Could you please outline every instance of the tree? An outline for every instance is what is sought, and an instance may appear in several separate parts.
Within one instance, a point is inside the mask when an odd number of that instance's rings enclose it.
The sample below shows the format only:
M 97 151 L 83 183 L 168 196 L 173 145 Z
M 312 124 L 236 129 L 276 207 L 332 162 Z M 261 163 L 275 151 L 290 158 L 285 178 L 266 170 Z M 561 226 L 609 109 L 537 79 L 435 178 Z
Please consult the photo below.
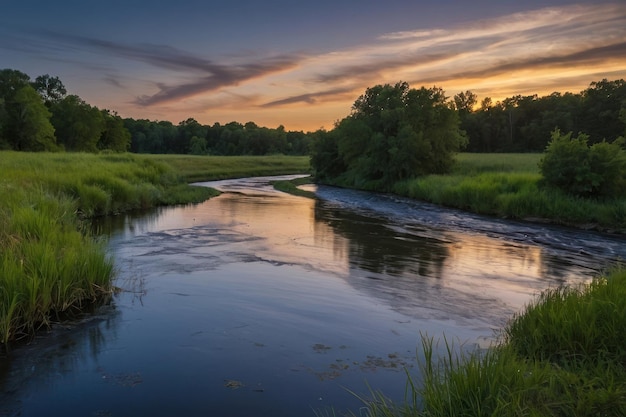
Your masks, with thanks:
M 321 129 L 312 134 L 311 153 L 311 157 L 310 161 L 316 179 L 323 182 L 331 182 L 345 172 L 347 168 L 342 157 L 339 155 L 338 146 L 338 141 L 336 136 L 337 128 L 329 132 Z
M 624 123 L 620 118 L 620 113 L 623 108 L 626 108 L 626 83 L 623 79 L 612 81 L 605 79 L 598 82 L 592 82 L 587 90 L 582 92 L 582 104 L 580 113 L 578 116 L 580 120 L 579 130 L 588 133 L 590 143 L 596 143 L 606 139 L 613 138 L 622 133 L 625 127 Z
M 468 90 L 467 91 L 459 93 L 453 97 L 454 101 L 455 107 L 461 115 L 471 113 L 473 112 L 474 107 L 478 102 L 476 94 Z
M 63 99 L 67 93 L 65 86 L 63 84 L 58 77 L 52 77 L 47 74 L 38 76 L 32 84 L 33 86 L 40 95 L 48 107 L 52 104 L 57 102 Z
M 207 153 L 207 140 L 204 138 L 200 138 L 196 136 L 193 136 L 190 141 L 190 153 L 193 155 L 206 155 Z
M 52 117 L 51 120 L 56 130 L 58 145 L 63 145 L 67 151 L 77 151 L 96 152 L 98 149 L 98 143 L 102 135 L 106 128 L 104 117 L 100 110 L 91 106 L 75 95 L 69 95 L 51 106 Z
M 48 151 L 57 149 L 54 129 L 50 122 L 50 114 L 37 93 L 30 85 L 26 85 L 15 92 L 11 101 L 7 103 L 7 118 L 3 125 L 3 135 L 6 141 L 12 149 L 20 151 Z
M 626 151 L 620 147 L 621 138 L 612 143 L 604 142 L 597 143 L 591 146 L 588 145 L 588 135 L 580 134 L 573 139 L 571 132 L 562 135 L 558 129 L 553 132 L 551 140 L 539 165 L 545 183 L 560 189 L 570 194 L 583 197 L 608 197 L 622 195 L 626 185 Z
M 446 172 L 452 167 L 453 155 L 466 143 L 460 128 L 458 115 L 440 88 L 411 89 L 407 83 L 401 82 L 394 85 L 380 85 L 370 88 L 354 102 L 351 115 L 337 123 L 332 134 L 314 143 L 312 160 L 316 172 L 328 176 L 337 171 L 324 163 L 336 163 L 335 150 L 329 140 L 337 140 L 336 152 L 345 168 L 338 176 L 340 182 L 350 186 L 386 189 L 396 181 L 420 175 Z M 315 153 L 324 152 L 323 156 Z
M 200 138 L 206 139 L 208 129 L 193 118 L 189 118 L 178 124 L 178 135 L 175 142 L 170 145 L 168 150 L 174 153 L 184 154 L 189 152 L 191 147 L 191 140 L 194 136 Z
M 6 102 L 10 101 L 17 92 L 19 90 L 30 83 L 30 76 L 22 72 L 17 70 L 8 69 L 4 69 L 0 71 L 0 98 L 4 98 Z
M 108 110 L 102 110 L 101 113 L 104 120 L 104 129 L 99 140 L 97 145 L 100 150 L 108 149 L 117 152 L 125 152 L 130 149 L 131 135 L 124 125 L 124 121 L 114 112 L 112 113 Z

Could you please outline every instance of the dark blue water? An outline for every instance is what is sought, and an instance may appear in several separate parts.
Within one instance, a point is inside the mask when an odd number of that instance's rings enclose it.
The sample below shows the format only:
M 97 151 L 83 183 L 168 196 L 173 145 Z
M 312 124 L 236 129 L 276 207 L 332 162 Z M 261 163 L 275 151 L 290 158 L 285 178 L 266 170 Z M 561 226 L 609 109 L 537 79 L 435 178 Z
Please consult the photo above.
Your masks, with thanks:
M 303 416 L 350 409 L 358 415 L 361 402 L 349 391 L 366 396 L 369 389 L 381 390 L 395 401 L 403 401 L 407 370 L 419 381 L 420 335 L 444 336 L 467 349 L 489 346 L 502 326 L 541 290 L 566 283 L 585 282 L 615 260 L 626 257 L 624 237 L 484 218 L 388 196 L 320 187 L 317 201 L 275 192 L 264 178 L 209 183 L 225 193 L 200 205 L 160 209 L 145 215 L 112 218 L 102 226 L 119 273 L 115 284 L 123 289 L 110 304 L 85 320 L 58 326 L 0 360 L 0 416 Z

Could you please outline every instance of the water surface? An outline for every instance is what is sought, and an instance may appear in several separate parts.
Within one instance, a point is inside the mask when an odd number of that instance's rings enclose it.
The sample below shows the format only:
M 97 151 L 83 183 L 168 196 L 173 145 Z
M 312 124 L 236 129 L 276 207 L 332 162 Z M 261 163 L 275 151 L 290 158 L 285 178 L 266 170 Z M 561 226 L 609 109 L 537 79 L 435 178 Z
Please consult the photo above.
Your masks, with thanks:
M 404 368 L 419 378 L 420 334 L 438 337 L 443 335 L 469 348 L 488 346 L 504 323 L 543 289 L 567 283 L 585 282 L 619 257 L 626 258 L 625 238 L 554 227 L 501 221 L 388 196 L 319 186 L 316 200 L 292 196 L 272 190 L 267 177 L 206 183 L 225 192 L 203 204 L 155 210 L 145 215 L 116 217 L 99 226 L 110 236 L 109 247 L 118 269 L 117 285 L 124 290 L 112 303 L 85 321 L 59 326 L 0 360 L 0 415 L 45 416 L 210 416 L 303 416 L 328 407 L 357 411 L 361 404 L 348 390 L 365 395 L 369 387 L 381 390 L 396 401 L 402 401 L 405 385 Z

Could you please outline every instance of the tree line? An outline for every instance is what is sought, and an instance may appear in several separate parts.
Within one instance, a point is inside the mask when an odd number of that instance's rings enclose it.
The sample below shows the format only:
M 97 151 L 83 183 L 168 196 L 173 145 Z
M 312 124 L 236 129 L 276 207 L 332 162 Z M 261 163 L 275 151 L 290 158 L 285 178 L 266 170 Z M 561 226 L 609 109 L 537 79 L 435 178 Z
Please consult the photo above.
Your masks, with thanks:
M 319 130 L 314 132 L 288 131 L 282 126 L 275 128 L 260 127 L 253 122 L 204 125 L 191 118 L 176 124 L 168 121 L 122 118 L 114 111 L 100 109 L 87 103 L 78 96 L 69 94 L 59 78 L 43 74 L 32 80 L 29 75 L 14 69 L 0 70 L 0 148 L 24 151 L 74 151 L 97 152 L 105 150 L 116 152 L 196 154 L 201 155 L 262 155 L 271 154 L 306 155 L 322 136 L 351 134 L 356 142 L 363 141 L 363 145 L 399 149 L 398 144 L 387 141 L 377 142 L 357 122 L 358 117 L 340 121 L 329 131 Z M 421 88 L 421 94 L 432 94 L 433 102 L 453 110 L 467 151 L 474 152 L 539 152 L 544 151 L 556 127 L 564 132 L 584 132 L 591 144 L 624 135 L 626 128 L 626 82 L 622 80 L 610 81 L 606 80 L 590 83 L 589 88 L 579 93 L 554 93 L 548 96 L 516 96 L 494 103 L 487 97 L 478 104 L 478 98 L 471 90 L 457 94 L 450 100 L 440 88 Z M 400 172 L 406 172 L 417 160 L 413 154 L 402 155 L 396 149 L 394 164 Z M 400 108 L 383 109 L 378 122 L 382 127 L 400 116 Z M 376 103 L 377 106 L 393 105 L 393 100 L 405 100 L 401 96 L 411 90 L 400 82 L 397 86 L 400 95 L 387 103 Z M 427 146 L 437 146 L 440 139 L 445 148 L 445 138 L 431 128 L 432 143 Z M 397 141 L 407 141 L 408 129 L 398 126 L 402 130 L 390 136 Z M 360 170 L 376 170 L 376 163 L 360 160 Z M 365 95 L 361 103 L 363 116 L 371 104 Z M 419 108 L 410 106 L 404 112 L 418 112 Z M 413 114 L 413 123 L 422 116 Z M 446 111 L 446 117 L 454 117 Z
M 151 153 L 162 154 L 166 153 L 208 155 L 266 155 L 273 154 L 296 155 L 307 155 L 309 151 L 309 145 L 311 134 L 300 131 L 286 131 L 282 125 L 277 128 L 270 128 L 258 126 L 253 121 L 242 124 L 238 122 L 231 122 L 223 125 L 216 123 L 211 126 L 203 125 L 191 117 L 177 125 L 167 121 L 152 121 L 144 119 L 136 120 L 129 118 L 124 120 L 124 125 L 131 134 L 130 152 L 139 153 Z
M 623 136 L 626 132 L 626 83 L 623 79 L 612 81 L 605 79 L 596 82 L 592 82 L 588 88 L 577 94 L 556 92 L 544 97 L 518 95 L 495 103 L 488 97 L 483 99 L 478 106 L 478 97 L 470 91 L 455 95 L 452 102 L 459 113 L 461 123 L 460 127 L 466 132 L 469 141 L 465 151 L 474 152 L 540 152 L 545 150 L 555 129 L 565 132 L 584 133 L 588 138 L 589 143 L 593 144 Z

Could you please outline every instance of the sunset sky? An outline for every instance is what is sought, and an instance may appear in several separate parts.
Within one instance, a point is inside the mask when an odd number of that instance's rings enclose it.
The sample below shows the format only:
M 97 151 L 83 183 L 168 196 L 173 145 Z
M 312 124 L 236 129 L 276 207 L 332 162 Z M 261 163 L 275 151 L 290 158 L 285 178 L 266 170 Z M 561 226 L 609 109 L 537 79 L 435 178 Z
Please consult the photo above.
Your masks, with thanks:
M 69 91 L 93 105 L 119 112 L 120 116 L 177 122 L 192 117 L 204 124 L 253 121 L 262 126 L 275 127 L 282 124 L 289 130 L 332 129 L 334 122 L 348 115 L 352 104 L 366 88 L 379 84 L 407 81 L 413 87 L 442 87 L 450 97 L 466 89 L 495 101 L 518 94 L 526 95 L 585 90 L 591 81 L 626 79 L 626 1 L 590 2 L 559 0 L 506 1 L 502 0 L 376 0 L 259 1 L 247 0 L 185 0 L 162 2 L 140 0 L 78 1 L 5 1 L 0 14 L 0 68 L 17 69 L 35 77 L 46 73 L 61 79 Z

